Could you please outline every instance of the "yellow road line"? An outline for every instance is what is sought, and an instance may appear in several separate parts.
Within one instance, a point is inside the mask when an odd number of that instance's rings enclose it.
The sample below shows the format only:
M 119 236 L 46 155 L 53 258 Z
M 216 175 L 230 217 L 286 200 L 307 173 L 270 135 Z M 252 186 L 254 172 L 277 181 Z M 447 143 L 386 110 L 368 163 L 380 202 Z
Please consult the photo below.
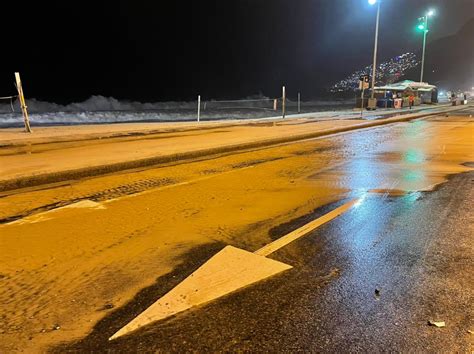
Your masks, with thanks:
M 332 220 L 347 211 L 359 201 L 359 199 L 355 199 L 339 207 L 317 219 L 286 235 L 265 246 L 258 250 L 253 253 L 263 256 L 267 256 L 292 242 L 304 236 L 318 227 Z

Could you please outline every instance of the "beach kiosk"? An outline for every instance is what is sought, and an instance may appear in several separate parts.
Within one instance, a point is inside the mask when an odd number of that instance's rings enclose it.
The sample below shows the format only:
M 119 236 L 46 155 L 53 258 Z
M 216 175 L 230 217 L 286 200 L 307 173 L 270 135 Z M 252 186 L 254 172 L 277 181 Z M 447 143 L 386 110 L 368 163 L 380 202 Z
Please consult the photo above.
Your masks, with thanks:
M 438 103 L 438 91 L 436 86 L 421 82 L 417 82 L 409 80 L 405 80 L 397 83 L 378 87 L 375 87 L 375 93 L 374 97 L 377 98 L 377 106 L 381 108 L 400 108 L 409 106 L 409 98 L 412 94 L 415 97 L 414 106 L 426 103 Z

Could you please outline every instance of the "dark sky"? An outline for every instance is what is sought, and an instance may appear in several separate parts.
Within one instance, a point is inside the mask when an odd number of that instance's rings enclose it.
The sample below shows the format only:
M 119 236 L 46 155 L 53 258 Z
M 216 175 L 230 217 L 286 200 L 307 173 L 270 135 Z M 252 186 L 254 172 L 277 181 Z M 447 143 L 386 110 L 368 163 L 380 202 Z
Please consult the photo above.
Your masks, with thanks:
M 281 84 L 286 84 L 290 95 L 300 90 L 307 96 L 316 96 L 319 88 L 327 86 L 354 70 L 371 63 L 375 22 L 375 8 L 368 5 L 366 0 L 277 0 L 153 1 L 149 0 L 83 1 L 58 1 L 12 2 L 8 5 L 3 4 L 0 25 L 2 36 L 2 63 L 0 71 L 0 97 L 13 93 L 13 71 L 21 71 L 26 96 L 62 103 L 83 100 L 94 94 L 143 101 L 155 101 L 193 99 L 198 93 L 207 98 L 237 98 L 262 93 L 268 96 L 278 96 Z M 454 33 L 470 18 L 474 16 L 474 0 L 384 0 L 382 4 L 380 42 L 380 60 L 408 51 L 420 50 L 421 36 L 414 31 L 416 19 L 431 7 L 437 10 L 429 36 L 430 41 Z

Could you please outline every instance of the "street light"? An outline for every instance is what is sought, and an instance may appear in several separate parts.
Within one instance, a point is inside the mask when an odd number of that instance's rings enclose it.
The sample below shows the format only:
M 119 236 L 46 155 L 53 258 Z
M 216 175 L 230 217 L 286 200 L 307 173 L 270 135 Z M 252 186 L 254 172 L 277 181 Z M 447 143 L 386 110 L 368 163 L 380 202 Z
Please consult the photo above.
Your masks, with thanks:
M 371 108 L 375 109 L 376 108 L 376 104 L 374 104 L 374 97 L 375 91 L 374 93 L 376 74 L 376 61 L 377 57 L 378 37 L 379 26 L 380 10 L 380 0 L 368 0 L 369 5 L 373 5 L 377 4 L 376 26 L 375 34 L 374 49 L 373 62 L 372 83 L 372 89 L 370 102 L 368 106 Z
M 434 10 L 429 10 L 425 15 L 418 19 L 423 21 L 425 21 L 424 22 L 418 25 L 418 29 L 423 31 L 424 32 L 423 37 L 423 43 L 422 62 L 421 69 L 420 82 L 423 82 L 424 66 L 426 47 L 426 41 L 428 30 L 429 32 L 428 25 L 428 18 L 434 16 L 435 13 Z

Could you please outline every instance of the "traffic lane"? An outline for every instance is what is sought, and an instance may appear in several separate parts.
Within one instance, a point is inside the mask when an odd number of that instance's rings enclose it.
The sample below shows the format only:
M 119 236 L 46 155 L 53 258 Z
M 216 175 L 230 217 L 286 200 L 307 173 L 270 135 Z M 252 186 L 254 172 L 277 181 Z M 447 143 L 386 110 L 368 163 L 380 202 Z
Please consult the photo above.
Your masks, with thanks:
M 438 116 L 426 121 L 418 121 L 347 133 L 319 139 L 241 153 L 183 164 L 161 167 L 68 182 L 64 185 L 54 185 L 49 188 L 4 195 L 0 199 L 0 223 L 6 222 L 83 200 L 103 201 L 148 190 L 155 190 L 163 186 L 167 187 L 207 176 L 211 177 L 232 170 L 236 170 L 242 167 L 261 164 L 284 159 L 291 159 L 295 161 L 293 169 L 286 168 L 280 172 L 292 179 L 304 178 L 311 174 L 316 175 L 320 172 L 354 159 L 360 160 L 347 169 L 349 175 L 342 169 L 343 176 L 365 173 L 377 177 L 404 163 L 405 167 L 437 159 L 442 163 L 448 162 L 452 166 L 469 160 L 472 155 L 472 120 L 467 117 L 450 117 Z M 355 186 L 351 179 L 345 178 L 342 182 L 349 188 L 360 188 L 360 184 Z M 372 185 L 379 189 L 384 181 L 379 178 L 372 178 Z M 338 183 L 339 176 L 333 176 L 334 184 Z M 456 143 L 455 139 L 460 140 L 464 145 Z M 459 172 L 451 169 L 448 173 Z M 413 190 L 415 186 L 406 186 Z M 411 178 L 409 172 L 406 177 Z M 359 178 L 358 182 L 365 182 Z
M 218 301 L 146 327 L 122 338 L 109 342 L 107 338 L 136 315 L 133 311 L 119 310 L 99 323 L 88 337 L 78 342 L 58 347 L 55 351 L 72 350 L 87 351 L 91 350 L 136 351 L 274 350 L 363 351 L 373 350 L 465 352 L 472 349 L 473 342 L 471 333 L 474 317 L 474 284 L 471 272 L 474 256 L 474 249 L 471 206 L 470 202 L 474 196 L 474 172 L 454 176 L 434 192 L 415 192 L 399 197 L 368 195 L 358 207 L 274 254 L 272 258 L 293 265 L 294 269 L 276 277 L 228 296 Z M 155 295 L 149 292 L 150 299 L 141 301 L 151 303 L 169 286 L 169 277 L 157 280 Z M 429 320 L 446 322 L 446 328 L 438 328 L 427 325 Z M 194 260 L 190 253 L 191 264 L 200 264 Z

